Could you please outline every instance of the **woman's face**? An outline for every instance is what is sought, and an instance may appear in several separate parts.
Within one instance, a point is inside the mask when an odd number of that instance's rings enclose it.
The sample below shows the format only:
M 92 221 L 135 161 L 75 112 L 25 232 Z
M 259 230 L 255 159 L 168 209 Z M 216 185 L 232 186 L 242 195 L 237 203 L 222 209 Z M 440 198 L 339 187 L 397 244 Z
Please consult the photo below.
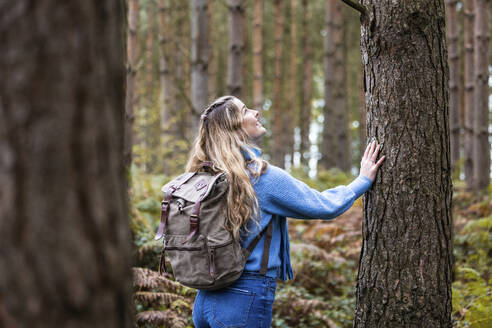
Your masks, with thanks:
M 243 124 L 242 122 L 243 127 L 251 139 L 259 137 L 265 134 L 266 130 L 258 120 L 259 116 L 258 111 L 252 109 L 248 109 L 244 103 L 240 100 L 238 98 L 234 98 L 233 101 L 239 109 L 242 114 L 243 118 Z

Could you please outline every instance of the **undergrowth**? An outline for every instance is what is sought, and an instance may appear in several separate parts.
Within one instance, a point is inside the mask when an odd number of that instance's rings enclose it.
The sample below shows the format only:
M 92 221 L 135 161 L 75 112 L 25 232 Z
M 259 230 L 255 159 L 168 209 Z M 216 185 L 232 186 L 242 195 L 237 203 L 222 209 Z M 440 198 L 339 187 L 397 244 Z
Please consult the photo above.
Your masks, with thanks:
M 295 278 L 284 283 L 278 280 L 272 327 L 351 327 L 355 308 L 355 289 L 358 261 L 361 244 L 362 198 L 358 198 L 353 207 L 336 220 L 331 222 L 317 221 L 289 220 L 289 232 L 291 239 L 291 255 Z M 161 186 L 172 178 L 160 175 L 146 175 L 132 168 L 131 223 L 135 245 L 134 296 L 138 327 L 193 327 L 191 312 L 196 292 L 175 282 L 172 277 L 160 276 L 156 273 L 162 243 L 153 240 L 160 216 Z M 455 182 L 453 195 L 454 241 L 455 266 L 453 287 L 453 327 L 492 328 L 492 191 L 478 198 L 466 191 L 461 182 Z M 337 171 L 321 172 L 317 180 L 310 180 L 301 170 L 292 174 L 318 190 L 347 184 L 353 179 Z

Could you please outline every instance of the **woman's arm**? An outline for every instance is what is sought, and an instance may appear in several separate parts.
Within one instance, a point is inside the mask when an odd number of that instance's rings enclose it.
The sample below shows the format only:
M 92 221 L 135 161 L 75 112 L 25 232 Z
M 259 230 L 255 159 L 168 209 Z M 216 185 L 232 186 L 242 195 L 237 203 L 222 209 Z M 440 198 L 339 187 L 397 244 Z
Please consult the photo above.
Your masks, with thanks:
M 350 208 L 354 201 L 370 188 L 372 182 L 368 177 L 361 175 L 347 186 L 339 186 L 320 192 L 311 188 L 303 182 L 292 177 L 288 173 L 281 169 L 270 164 L 268 170 L 255 186 L 255 188 L 259 197 L 260 207 L 264 210 L 271 213 L 288 217 L 303 219 L 322 219 L 326 220 L 335 218 Z
M 307 219 L 331 219 L 340 215 L 352 206 L 353 202 L 365 192 L 369 189 L 375 179 L 378 170 L 385 158 L 383 155 L 376 163 L 377 157 L 381 146 L 374 141 L 367 145 L 366 149 L 361 161 L 360 175 L 347 186 L 339 186 L 320 192 L 311 188 L 301 181 L 294 178 L 280 168 L 273 166 L 269 166 L 264 178 L 260 180 L 255 188 L 259 197 L 260 207 L 268 212 L 289 217 Z

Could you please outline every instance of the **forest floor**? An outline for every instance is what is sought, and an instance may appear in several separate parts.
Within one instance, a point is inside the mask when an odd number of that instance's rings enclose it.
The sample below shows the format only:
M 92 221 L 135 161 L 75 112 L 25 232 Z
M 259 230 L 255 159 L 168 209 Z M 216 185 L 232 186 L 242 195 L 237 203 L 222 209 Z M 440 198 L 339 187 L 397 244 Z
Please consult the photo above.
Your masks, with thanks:
M 329 222 L 317 220 L 313 221 L 289 219 L 289 231 L 291 239 L 291 255 L 295 279 L 285 282 L 278 281 L 272 327 L 351 327 L 355 308 L 355 297 L 357 270 L 361 247 L 362 213 L 362 197 L 349 210 L 335 220 Z M 453 287 L 453 327 L 492 328 L 492 193 L 479 197 L 475 197 L 464 189 L 463 183 L 454 183 L 453 199 L 454 249 L 455 264 Z M 146 269 L 135 269 L 135 279 L 137 318 L 141 326 L 147 326 L 192 327 L 191 312 L 195 291 L 178 285 L 164 278 L 157 278 L 156 273 Z M 160 245 L 136 238 L 137 266 L 147 268 L 156 268 L 156 260 L 160 251 Z M 146 210 L 154 207 L 148 198 L 143 200 L 134 210 L 133 216 L 140 215 L 140 221 Z M 155 227 L 149 226 L 150 235 Z

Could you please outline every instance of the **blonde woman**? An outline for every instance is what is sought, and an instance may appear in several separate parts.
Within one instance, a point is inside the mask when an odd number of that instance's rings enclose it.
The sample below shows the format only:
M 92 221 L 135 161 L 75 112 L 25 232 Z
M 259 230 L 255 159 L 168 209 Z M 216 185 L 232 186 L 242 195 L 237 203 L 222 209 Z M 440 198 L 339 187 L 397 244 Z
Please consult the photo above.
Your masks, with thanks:
M 250 109 L 238 98 L 231 96 L 225 96 L 216 100 L 205 109 L 201 117 L 199 130 L 187 166 L 187 171 L 201 170 L 203 161 L 212 162 L 212 170 L 225 173 L 230 183 L 227 198 L 228 207 L 226 227 L 246 248 L 259 233 L 272 223 L 270 237 L 265 233 L 254 249 L 246 264 L 244 274 L 230 286 L 216 291 L 199 291 L 194 303 L 193 318 L 196 327 L 270 327 L 272 318 L 272 308 L 276 287 L 276 279 L 286 280 L 294 278 L 290 261 L 289 240 L 286 217 L 302 219 L 320 219 L 327 220 L 335 218 L 350 208 L 354 201 L 369 189 L 385 156 L 376 161 L 380 146 L 373 142 L 367 146 L 361 162 L 360 175 L 347 186 L 340 186 L 320 192 L 309 187 L 283 170 L 264 161 L 261 156 L 261 150 L 254 145 L 253 140 L 262 136 L 266 131 L 259 121 L 259 115 L 257 111 Z

